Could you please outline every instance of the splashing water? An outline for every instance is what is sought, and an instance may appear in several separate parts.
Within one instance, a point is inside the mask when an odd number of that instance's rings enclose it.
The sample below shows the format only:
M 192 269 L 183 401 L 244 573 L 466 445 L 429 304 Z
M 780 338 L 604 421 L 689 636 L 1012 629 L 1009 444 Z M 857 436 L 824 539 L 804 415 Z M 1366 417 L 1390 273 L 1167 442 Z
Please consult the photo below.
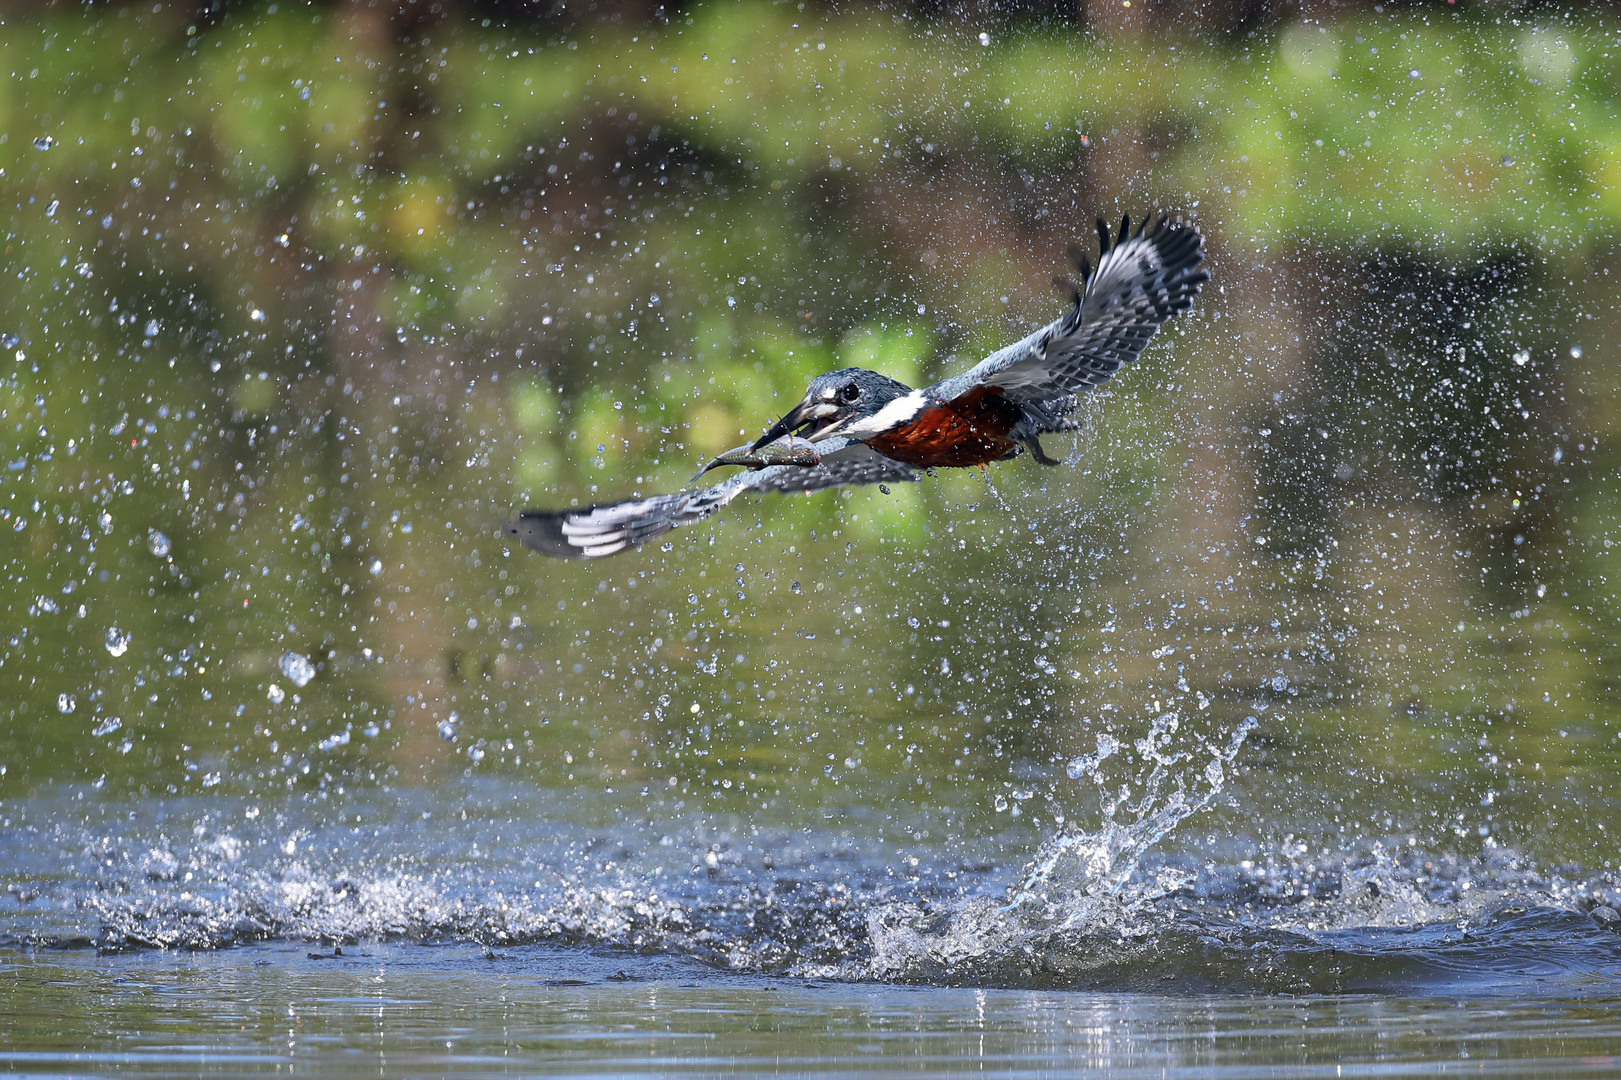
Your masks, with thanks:
M 310 659 L 302 654 L 289 650 L 281 656 L 278 662 L 280 670 L 296 687 L 302 688 L 315 677 L 316 669 Z
M 1071 778 L 1091 778 L 1103 796 L 1103 826 L 1097 833 L 1065 832 L 1044 843 L 1019 890 L 1012 896 L 1008 908 L 1035 907 L 1047 909 L 1044 916 L 1050 921 L 1056 916 L 1066 926 L 1091 910 L 1084 903 L 1072 913 L 1065 914 L 1064 905 L 1102 896 L 1119 897 L 1135 905 L 1164 896 L 1190 882 L 1191 874 L 1165 870 L 1127 890 L 1145 853 L 1189 817 L 1209 807 L 1224 789 L 1228 768 L 1259 720 L 1249 715 L 1232 731 L 1225 746 L 1204 744 L 1210 756 L 1201 769 L 1192 764 L 1178 768 L 1192 756 L 1185 749 L 1166 754 L 1181 718 L 1174 710 L 1156 717 L 1148 733 L 1133 745 L 1142 761 L 1153 763 L 1141 796 L 1132 801 L 1129 785 L 1122 785 L 1112 798 L 1101 766 L 1118 752 L 1121 745 L 1111 736 L 1099 736 L 1097 752 L 1069 764 Z M 1123 825 L 1116 817 L 1123 810 L 1134 817 Z
M 1123 954 L 1117 944 L 1171 930 L 1162 920 L 1146 920 L 1152 904 L 1193 882 L 1194 874 L 1168 865 L 1144 872 L 1143 857 L 1187 818 L 1211 806 L 1224 789 L 1229 767 L 1259 720 L 1246 716 L 1221 744 L 1205 740 L 1201 746 L 1209 755 L 1201 766 L 1190 751 L 1173 748 L 1181 715 L 1171 710 L 1155 717 L 1147 733 L 1132 744 L 1140 762 L 1151 767 L 1135 800 L 1128 782 L 1110 792 L 1115 778 L 1106 774 L 1105 763 L 1120 756 L 1123 744 L 1111 734 L 1098 735 L 1095 752 L 1068 763 L 1071 779 L 1091 779 L 1102 795 L 1103 826 L 1095 832 L 1064 830 L 1043 844 L 1004 904 L 981 896 L 932 912 L 913 904 L 897 904 L 870 912 L 867 925 L 873 952 L 861 971 L 867 977 L 905 981 L 1001 981 L 1025 984 L 1072 984 L 1090 965 L 1096 969 L 1130 963 L 1129 946 Z

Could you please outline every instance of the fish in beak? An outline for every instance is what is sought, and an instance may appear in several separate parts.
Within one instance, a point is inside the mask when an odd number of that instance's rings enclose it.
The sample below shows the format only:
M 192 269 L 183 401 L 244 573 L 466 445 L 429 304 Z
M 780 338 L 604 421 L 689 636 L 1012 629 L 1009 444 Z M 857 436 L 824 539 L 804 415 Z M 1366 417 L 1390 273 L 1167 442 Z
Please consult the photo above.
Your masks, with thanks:
M 832 419 L 840 409 L 830 402 L 807 398 L 772 426 L 749 449 L 755 451 L 810 424 L 817 424 L 816 428 L 803 437 L 815 443 L 829 437 L 843 423 L 843 419 Z
M 783 437 L 763 446 L 740 446 L 717 456 L 695 475 L 689 483 L 695 482 L 708 471 L 725 466 L 738 465 L 755 470 L 781 465 L 812 467 L 820 464 L 820 455 L 813 444 L 806 440 L 792 437 Z

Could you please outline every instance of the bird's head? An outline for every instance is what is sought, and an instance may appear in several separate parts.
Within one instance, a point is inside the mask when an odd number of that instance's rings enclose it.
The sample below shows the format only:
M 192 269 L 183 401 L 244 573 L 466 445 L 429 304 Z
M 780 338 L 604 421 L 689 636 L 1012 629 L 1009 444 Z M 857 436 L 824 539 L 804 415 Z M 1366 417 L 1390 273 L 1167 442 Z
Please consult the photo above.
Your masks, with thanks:
M 764 433 L 751 449 L 757 449 L 799 429 L 809 427 L 803 437 L 815 443 L 837 434 L 852 420 L 873 415 L 889 403 L 912 392 L 910 387 L 875 372 L 859 368 L 846 368 L 823 374 L 812 380 L 803 399 L 798 405 Z

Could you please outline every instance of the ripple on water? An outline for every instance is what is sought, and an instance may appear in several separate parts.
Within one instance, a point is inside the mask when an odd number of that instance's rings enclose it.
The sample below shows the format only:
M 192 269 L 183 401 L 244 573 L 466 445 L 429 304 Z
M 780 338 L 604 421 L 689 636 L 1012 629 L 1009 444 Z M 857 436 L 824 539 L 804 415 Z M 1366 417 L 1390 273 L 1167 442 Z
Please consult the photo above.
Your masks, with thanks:
M 1166 992 L 1555 994 L 1621 984 L 1621 939 L 1585 913 L 1621 899 L 1614 875 L 1561 876 L 1533 868 L 1501 848 L 1477 860 L 1448 859 L 1396 844 L 1298 862 L 1281 859 L 1196 864 L 1188 858 L 1146 856 L 1118 889 L 1074 887 L 1074 877 L 1049 876 L 1044 897 L 1031 894 L 1038 866 L 936 849 L 907 877 L 890 874 L 893 854 L 868 843 L 866 825 L 721 833 L 709 822 L 664 813 L 606 830 L 530 814 L 495 818 L 423 817 L 425 804 L 403 797 L 391 811 L 382 799 L 345 815 L 367 827 L 343 827 L 246 806 L 175 802 L 166 821 L 128 822 L 112 811 L 94 828 L 51 813 L 52 825 L 5 855 L 7 887 L 17 900 L 0 929 L 12 942 L 127 949 L 212 949 L 255 942 L 469 941 L 498 946 L 605 947 L 695 960 L 715 971 L 927 985 Z M 1100 840 L 1069 832 L 1047 846 L 1069 852 Z

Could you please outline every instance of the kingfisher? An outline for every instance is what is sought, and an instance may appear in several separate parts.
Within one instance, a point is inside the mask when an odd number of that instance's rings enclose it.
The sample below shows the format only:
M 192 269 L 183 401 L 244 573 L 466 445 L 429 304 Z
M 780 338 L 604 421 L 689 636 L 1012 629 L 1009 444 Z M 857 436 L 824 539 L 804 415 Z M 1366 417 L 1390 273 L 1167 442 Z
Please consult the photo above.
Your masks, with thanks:
M 543 553 L 568 558 L 598 558 L 626 550 L 675 528 L 709 517 L 743 494 L 811 492 L 840 486 L 915 482 L 934 468 L 983 466 L 1028 452 L 1039 464 L 1058 465 L 1041 446 L 1040 435 L 1074 430 L 1079 399 L 1137 357 L 1164 321 L 1190 306 L 1205 280 L 1203 239 L 1196 225 L 1179 217 L 1149 214 L 1134 229 L 1127 214 L 1115 235 L 1101 218 L 1096 271 L 1078 244 L 1068 251 L 1081 280 L 1054 279 L 1072 305 L 1052 323 L 993 353 L 966 372 L 917 390 L 870 369 L 844 368 L 815 377 L 800 402 L 752 443 L 721 455 L 699 474 L 723 465 L 742 465 L 746 470 L 710 486 L 562 511 L 525 510 L 503 526 L 504 533 Z

